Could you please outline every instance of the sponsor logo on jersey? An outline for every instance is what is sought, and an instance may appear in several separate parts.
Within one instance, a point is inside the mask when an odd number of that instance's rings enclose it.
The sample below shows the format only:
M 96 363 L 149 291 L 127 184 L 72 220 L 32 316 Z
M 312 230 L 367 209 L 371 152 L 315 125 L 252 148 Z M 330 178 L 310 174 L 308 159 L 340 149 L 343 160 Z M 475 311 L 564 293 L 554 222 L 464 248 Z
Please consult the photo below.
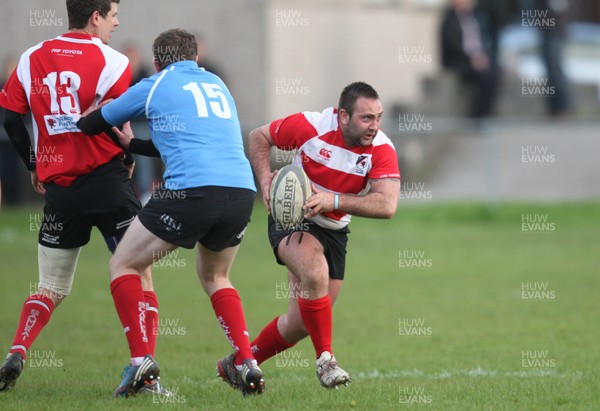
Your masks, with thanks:
M 49 135 L 54 135 L 72 132 L 77 132 L 81 131 L 77 128 L 74 119 L 71 115 L 62 115 L 58 114 L 56 115 L 48 115 L 44 116 L 47 131 Z
M 81 50 L 71 49 L 67 49 L 53 48 L 51 51 L 52 53 L 64 55 L 83 55 L 83 51 Z
M 323 159 L 325 160 L 329 160 L 331 157 L 332 151 L 328 149 L 324 148 L 321 148 L 319 152 L 319 156 Z
M 369 157 L 364 155 L 360 155 L 357 160 L 355 165 L 356 165 L 355 173 L 362 175 L 364 175 L 366 171 L 367 167 L 369 160 L 368 162 Z

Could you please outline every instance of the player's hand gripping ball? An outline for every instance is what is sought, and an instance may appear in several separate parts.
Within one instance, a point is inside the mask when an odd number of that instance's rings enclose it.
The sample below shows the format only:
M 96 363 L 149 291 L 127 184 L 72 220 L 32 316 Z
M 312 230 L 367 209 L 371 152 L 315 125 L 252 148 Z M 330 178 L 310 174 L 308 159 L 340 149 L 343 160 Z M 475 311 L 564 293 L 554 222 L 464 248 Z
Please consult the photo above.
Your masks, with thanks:
M 301 222 L 305 213 L 303 206 L 312 193 L 311 188 L 311 183 L 307 175 L 300 167 L 293 165 L 287 165 L 280 169 L 273 179 L 270 189 L 270 202 L 271 214 L 274 219 L 283 230 L 290 230 Z

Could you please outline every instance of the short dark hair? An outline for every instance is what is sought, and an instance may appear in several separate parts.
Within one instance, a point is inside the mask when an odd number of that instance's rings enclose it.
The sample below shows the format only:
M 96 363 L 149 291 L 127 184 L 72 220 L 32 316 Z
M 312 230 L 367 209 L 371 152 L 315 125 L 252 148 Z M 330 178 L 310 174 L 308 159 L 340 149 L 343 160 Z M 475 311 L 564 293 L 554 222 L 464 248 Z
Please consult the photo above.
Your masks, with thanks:
M 69 24 L 69 29 L 81 29 L 86 27 L 90 17 L 94 11 L 98 11 L 102 17 L 106 17 L 110 11 L 113 3 L 119 4 L 120 0 L 67 0 L 66 2 Z
M 198 48 L 196 38 L 191 32 L 181 29 L 170 29 L 159 34 L 153 44 L 153 54 L 154 62 L 158 64 L 160 70 L 175 62 L 189 60 L 194 61 L 198 53 Z
M 377 92 L 373 87 L 368 84 L 364 82 L 354 82 L 345 87 L 341 93 L 338 105 L 338 111 L 343 109 L 348 113 L 351 118 L 353 112 L 354 106 L 358 98 L 363 97 L 371 99 L 379 99 L 379 96 Z

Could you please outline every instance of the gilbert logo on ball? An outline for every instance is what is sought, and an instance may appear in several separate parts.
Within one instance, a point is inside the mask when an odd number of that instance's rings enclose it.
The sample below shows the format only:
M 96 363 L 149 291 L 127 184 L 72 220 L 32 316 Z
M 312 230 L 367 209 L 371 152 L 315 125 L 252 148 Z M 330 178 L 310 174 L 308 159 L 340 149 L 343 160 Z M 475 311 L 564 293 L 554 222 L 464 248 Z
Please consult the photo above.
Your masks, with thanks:
M 271 183 L 270 192 L 270 201 L 271 213 L 275 221 L 280 225 L 283 230 L 290 230 L 295 226 L 302 222 L 305 211 L 303 206 L 308 198 L 311 194 L 311 183 L 305 172 L 300 167 L 293 165 L 288 165 L 281 168 Z

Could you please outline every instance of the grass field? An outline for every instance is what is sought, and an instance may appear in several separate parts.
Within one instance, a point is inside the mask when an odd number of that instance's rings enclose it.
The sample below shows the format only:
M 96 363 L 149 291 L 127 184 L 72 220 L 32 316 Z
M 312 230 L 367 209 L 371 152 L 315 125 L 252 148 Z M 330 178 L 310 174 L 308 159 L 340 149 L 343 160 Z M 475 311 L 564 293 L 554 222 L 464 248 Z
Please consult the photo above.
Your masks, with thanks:
M 600 306 L 599 291 L 600 203 L 564 205 L 530 204 L 499 205 L 493 211 L 476 204 L 402 206 L 393 221 L 378 221 L 355 218 L 352 224 L 345 287 L 334 309 L 334 350 L 341 365 L 354 379 L 348 388 L 330 391 L 321 388 L 315 376 L 313 348 L 308 340 L 264 364 L 268 390 L 262 397 L 244 398 L 215 377 L 214 362 L 230 350 L 195 276 L 192 250 L 179 250 L 155 265 L 155 285 L 160 298 L 161 324 L 157 352 L 163 384 L 178 395 L 168 401 L 151 395 L 116 401 L 111 397 L 129 353 L 108 289 L 107 252 L 98 232 L 82 253 L 73 290 L 35 344 L 15 389 L 0 395 L 0 410 L 198 409 L 203 410 L 395 410 L 400 409 L 471 410 L 600 410 L 599 376 Z M 0 352 L 9 348 L 23 300 L 36 283 L 36 226 L 41 208 L 18 210 L 3 209 L 0 213 Z M 243 299 L 252 336 L 286 307 L 284 271 L 274 263 L 266 238 L 265 211 L 258 203 L 231 276 Z

